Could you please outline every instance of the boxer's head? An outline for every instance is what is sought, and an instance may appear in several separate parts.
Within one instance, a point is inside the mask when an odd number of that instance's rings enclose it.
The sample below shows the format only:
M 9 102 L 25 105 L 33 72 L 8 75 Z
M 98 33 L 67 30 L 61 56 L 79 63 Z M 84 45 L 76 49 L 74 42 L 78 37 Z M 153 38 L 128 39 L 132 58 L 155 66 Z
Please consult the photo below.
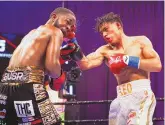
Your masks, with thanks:
M 119 42 L 120 42 L 121 38 L 121 34 L 123 33 L 123 25 L 121 20 L 119 16 L 120 15 L 115 14 L 112 12 L 110 13 L 109 13 L 97 18 L 96 21 L 96 27 L 95 27 L 97 31 L 101 34 L 106 42 L 111 44 L 115 44 Z
M 58 7 L 60 8 L 56 8 L 50 15 L 50 19 L 52 20 L 54 26 L 60 29 L 61 29 L 62 33 L 63 31 L 64 37 L 67 36 L 68 33 L 70 32 L 74 32 L 76 29 L 76 19 L 75 14 L 70 10 L 62 7 Z

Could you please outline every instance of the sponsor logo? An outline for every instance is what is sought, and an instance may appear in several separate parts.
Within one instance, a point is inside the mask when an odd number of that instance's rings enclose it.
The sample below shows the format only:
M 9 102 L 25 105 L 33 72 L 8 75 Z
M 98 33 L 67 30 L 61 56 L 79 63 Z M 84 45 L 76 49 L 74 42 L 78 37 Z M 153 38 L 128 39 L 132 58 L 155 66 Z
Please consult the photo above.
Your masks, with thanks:
M 2 100 L 0 100 L 0 104 L 6 105 L 6 101 Z
M 3 118 L 1 119 L 5 118 L 6 113 L 6 109 L 4 109 L 0 111 L 0 118 Z
M 32 100 L 28 100 L 30 101 L 14 101 L 14 104 L 16 111 L 18 117 L 28 117 L 35 116 L 34 109 L 32 104 Z
M 23 76 L 24 76 L 24 73 L 20 71 L 21 72 L 17 71 L 19 72 L 8 72 L 4 73 L 2 80 L 3 81 L 13 80 L 17 80 L 21 81 L 25 79 Z
M 42 118 L 44 125 L 49 125 L 53 123 L 54 123 L 58 122 L 56 121 L 56 117 L 55 117 L 54 113 L 51 113 L 45 117 Z
M 51 112 L 53 111 L 52 106 L 50 103 L 50 101 L 51 100 L 47 99 L 46 100 L 38 104 L 39 109 L 41 114 L 41 116 L 45 116 Z
M 8 125 L 2 120 L 0 120 L 0 125 Z
M 125 84 L 121 84 L 119 87 L 118 85 L 118 92 L 120 96 L 122 96 L 127 95 L 132 93 L 132 85 L 129 83 Z
M 110 55 L 109 60 L 110 61 L 108 61 L 110 65 L 114 63 L 122 62 L 121 56 L 111 57 Z
M 0 94 L 0 104 L 6 105 L 7 96 L 2 94 Z
M 36 120 L 33 118 L 35 117 L 24 117 L 23 119 L 22 117 L 22 122 L 28 122 Z
M 7 96 L 0 94 L 0 99 L 5 100 L 7 99 Z
M 43 86 L 44 85 L 33 84 L 33 87 L 35 95 L 37 101 L 43 99 L 47 97 L 46 92 L 46 91 Z

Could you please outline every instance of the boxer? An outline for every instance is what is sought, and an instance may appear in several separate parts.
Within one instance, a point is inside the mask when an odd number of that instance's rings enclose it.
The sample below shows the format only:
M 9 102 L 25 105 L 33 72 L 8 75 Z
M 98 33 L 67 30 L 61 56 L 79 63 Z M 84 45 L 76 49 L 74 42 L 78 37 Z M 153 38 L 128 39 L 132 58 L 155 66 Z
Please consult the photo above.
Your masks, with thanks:
M 71 10 L 64 8 L 60 7 L 55 9 L 50 15 L 50 17 L 46 23 L 31 31 L 24 37 L 19 45 L 15 50 L 10 60 L 9 64 L 4 73 L 0 85 L 0 123 L 8 125 L 33 125 L 37 124 L 42 125 L 59 125 L 61 120 L 53 105 L 50 101 L 48 94 L 45 89 L 44 82 L 44 76 L 48 75 L 53 78 L 60 79 L 64 80 L 64 74 L 61 69 L 61 65 L 59 60 L 61 55 L 60 48 L 62 44 L 64 38 L 71 37 L 74 32 L 74 28 L 76 24 L 76 19 L 75 15 Z M 57 86 L 53 84 L 52 88 L 57 90 L 61 87 L 55 88 Z
M 160 59 L 158 53 L 154 49 L 150 40 L 145 36 L 127 36 L 124 32 L 123 25 L 119 15 L 115 14 L 112 12 L 97 18 L 96 29 L 101 35 L 107 44 L 100 47 L 95 51 L 86 56 L 84 55 L 82 59 L 78 63 L 82 70 L 87 70 L 96 67 L 100 66 L 104 61 L 116 78 L 118 84 L 117 89 L 117 97 L 111 104 L 109 114 L 109 125 L 152 125 L 152 119 L 156 104 L 155 96 L 151 88 L 150 81 L 150 72 L 160 72 L 162 67 Z

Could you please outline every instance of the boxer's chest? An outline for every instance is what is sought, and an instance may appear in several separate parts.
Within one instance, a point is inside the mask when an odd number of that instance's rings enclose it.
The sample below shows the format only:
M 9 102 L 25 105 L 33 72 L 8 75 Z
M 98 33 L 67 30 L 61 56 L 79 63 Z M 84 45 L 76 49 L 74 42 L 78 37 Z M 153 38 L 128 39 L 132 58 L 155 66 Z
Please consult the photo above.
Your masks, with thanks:
M 128 47 L 124 49 L 122 48 L 114 50 L 108 49 L 105 51 L 104 55 L 108 60 L 110 56 L 117 54 L 125 54 L 131 56 L 136 56 L 142 58 L 143 58 L 142 49 L 142 48 L 141 44 L 137 43 L 134 43 L 128 46 Z

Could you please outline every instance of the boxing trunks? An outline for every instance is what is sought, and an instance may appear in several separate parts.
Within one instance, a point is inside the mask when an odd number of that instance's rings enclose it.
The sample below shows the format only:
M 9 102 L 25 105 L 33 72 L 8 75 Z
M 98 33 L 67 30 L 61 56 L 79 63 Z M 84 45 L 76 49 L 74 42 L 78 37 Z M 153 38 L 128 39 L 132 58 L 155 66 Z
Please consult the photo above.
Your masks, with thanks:
M 146 79 L 142 79 L 144 80 L 138 80 L 123 84 L 117 86 L 117 98 L 113 100 L 110 106 L 109 117 L 109 125 L 152 125 L 152 119 L 156 104 L 156 102 L 154 94 L 151 89 L 150 82 L 150 80 Z
M 36 67 L 30 66 L 26 66 L 28 67 L 19 67 L 12 69 L 7 68 L 4 73 L 0 84 L 0 125 L 60 125 L 60 118 L 54 107 L 52 103 L 50 102 L 49 97 L 44 85 L 43 86 L 44 80 L 44 72 L 43 70 Z

